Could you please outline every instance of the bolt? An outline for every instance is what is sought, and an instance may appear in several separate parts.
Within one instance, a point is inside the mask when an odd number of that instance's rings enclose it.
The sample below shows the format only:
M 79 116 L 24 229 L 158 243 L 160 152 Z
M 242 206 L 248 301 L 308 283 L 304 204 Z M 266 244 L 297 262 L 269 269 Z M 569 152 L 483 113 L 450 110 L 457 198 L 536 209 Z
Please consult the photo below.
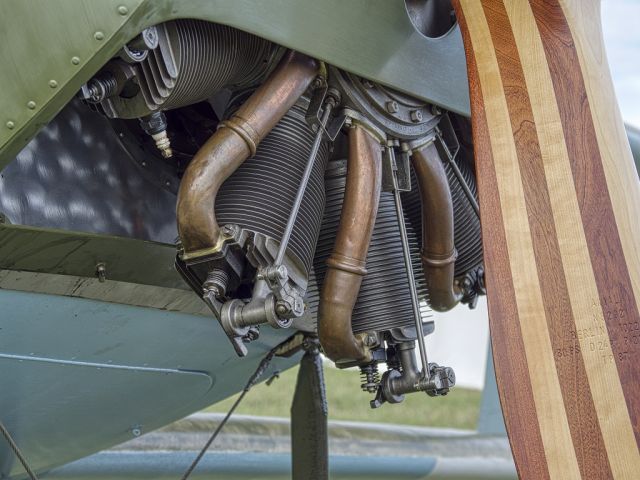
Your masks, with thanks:
M 242 337 L 243 342 L 245 343 L 249 343 L 258 339 L 260 333 L 258 328 L 256 327 L 250 327 L 248 332 Z
M 365 338 L 365 344 L 370 347 L 375 346 L 378 342 L 377 336 L 373 333 L 368 333 Z
M 106 272 L 107 274 L 106 268 L 106 264 L 101 262 L 96 265 L 96 275 L 98 278 L 99 282 L 104 283 L 106 280 Z
M 71 63 L 74 65 L 79 65 L 80 61 L 80 58 L 76 56 L 75 56 L 71 58 Z
M 222 297 L 223 295 L 220 289 L 217 285 L 213 285 L 211 284 L 207 285 L 205 282 L 204 289 L 206 292 L 210 292 L 216 297 Z
M 422 112 L 419 110 L 413 110 L 412 112 L 411 110 L 410 116 L 411 120 L 416 123 L 422 121 L 423 117 Z
M 137 426 L 135 428 L 134 426 L 131 430 L 132 435 L 136 437 L 139 437 L 142 433 L 141 427 Z
M 390 101 L 386 102 L 386 108 L 389 113 L 394 113 L 398 112 L 398 103 L 395 101 Z
M 15 125 L 16 124 L 12 121 L 7 121 L 6 123 L 6 127 L 11 130 L 12 129 L 14 129 Z
M 285 302 L 279 301 L 276 305 L 276 313 L 279 315 L 283 315 L 290 311 L 289 305 Z
M 34 101 L 30 101 L 27 103 L 27 107 L 32 110 L 36 108 L 36 103 Z
M 117 8 L 118 13 L 123 16 L 128 14 L 128 9 L 126 6 L 122 5 Z
M 283 265 L 281 265 L 277 267 L 276 272 L 279 278 L 284 280 L 285 279 L 288 277 L 288 273 L 287 268 Z
M 52 79 L 52 80 L 49 81 L 48 84 L 50 87 L 51 88 L 57 88 L 58 84 L 57 81 L 56 81 Z
M 439 115 L 442 113 L 441 109 L 437 106 L 436 105 L 432 105 L 431 108 L 431 113 L 434 115 Z
M 96 31 L 94 34 L 94 36 L 95 40 L 100 41 L 101 41 L 105 38 L 104 33 L 100 31 Z
M 230 237 L 232 237 L 235 235 L 236 231 L 236 227 L 233 225 L 225 225 L 222 227 L 222 231 L 223 235 Z

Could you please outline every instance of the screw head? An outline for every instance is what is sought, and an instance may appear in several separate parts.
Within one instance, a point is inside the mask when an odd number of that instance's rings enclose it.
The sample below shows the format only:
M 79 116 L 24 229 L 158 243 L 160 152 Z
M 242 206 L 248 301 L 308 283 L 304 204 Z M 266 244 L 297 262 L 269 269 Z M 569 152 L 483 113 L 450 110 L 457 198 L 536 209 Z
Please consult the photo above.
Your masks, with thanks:
M 80 61 L 80 58 L 76 56 L 75 56 L 71 58 L 71 63 L 74 65 L 79 65 Z
M 390 113 L 397 113 L 399 108 L 398 103 L 395 101 L 388 101 L 385 106 L 386 106 L 387 111 Z
M 419 110 L 413 110 L 412 112 L 411 110 L 410 116 L 411 120 L 416 123 L 422 121 L 423 117 L 422 112 Z
M 127 7 L 123 5 L 122 5 L 118 7 L 117 10 L 120 15 L 127 15 L 128 13 L 129 12 Z
M 94 36 L 95 40 L 100 41 L 104 39 L 105 38 L 104 33 L 100 31 L 96 31 L 94 34 Z
M 51 88 L 57 88 L 58 84 L 57 81 L 52 79 L 52 80 L 49 81 L 48 84 L 50 87 Z
M 28 102 L 27 103 L 27 107 L 32 110 L 36 108 L 36 103 L 34 101 L 30 101 Z
M 16 124 L 12 121 L 7 121 L 6 123 L 6 127 L 11 130 L 14 129 L 15 125 Z

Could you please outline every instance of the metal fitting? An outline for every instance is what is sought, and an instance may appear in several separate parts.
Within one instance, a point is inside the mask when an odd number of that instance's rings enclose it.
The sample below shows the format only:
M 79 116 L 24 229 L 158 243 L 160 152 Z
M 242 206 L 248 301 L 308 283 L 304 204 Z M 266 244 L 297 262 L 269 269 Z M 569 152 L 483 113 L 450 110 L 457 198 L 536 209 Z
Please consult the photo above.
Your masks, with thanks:
M 389 113 L 397 113 L 399 109 L 398 103 L 395 101 L 390 101 L 386 102 L 386 108 Z

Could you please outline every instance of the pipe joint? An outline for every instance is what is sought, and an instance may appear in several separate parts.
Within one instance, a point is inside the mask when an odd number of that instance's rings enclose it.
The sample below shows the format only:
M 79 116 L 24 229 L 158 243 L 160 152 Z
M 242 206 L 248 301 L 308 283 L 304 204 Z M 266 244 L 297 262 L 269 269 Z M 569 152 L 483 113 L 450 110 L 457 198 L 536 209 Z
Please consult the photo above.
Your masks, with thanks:
M 228 128 L 241 137 L 249 149 L 251 158 L 255 155 L 257 150 L 257 147 L 261 140 L 260 136 L 252 126 L 245 120 L 234 115 L 232 118 L 220 122 L 219 128 Z
M 445 267 L 451 264 L 455 264 L 458 254 L 457 250 L 454 248 L 452 252 L 446 253 L 434 253 L 426 252 L 422 249 L 421 253 L 422 264 L 437 268 L 441 267 Z
M 367 272 L 364 261 L 355 258 L 342 255 L 334 252 L 327 260 L 326 262 L 329 267 L 349 273 L 351 273 L 362 276 L 365 276 Z

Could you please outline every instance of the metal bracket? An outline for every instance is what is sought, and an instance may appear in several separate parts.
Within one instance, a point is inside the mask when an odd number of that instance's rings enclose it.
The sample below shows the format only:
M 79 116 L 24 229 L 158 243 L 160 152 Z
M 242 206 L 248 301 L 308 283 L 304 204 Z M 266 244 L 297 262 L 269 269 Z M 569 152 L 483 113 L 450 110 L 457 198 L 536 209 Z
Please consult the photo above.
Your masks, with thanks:
M 325 125 L 322 120 L 323 108 L 329 89 L 326 84 L 316 89 L 315 89 L 305 116 L 306 121 L 315 132 L 319 129 L 323 130 L 323 135 L 330 141 L 334 141 L 346 121 L 346 115 L 340 114 L 334 117 Z M 332 89 L 330 95 L 339 97 L 338 92 Z
M 409 152 L 402 152 L 399 157 L 394 156 L 393 146 L 388 146 L 384 148 L 382 167 L 382 191 L 389 192 L 393 192 L 397 190 L 401 192 L 406 192 L 411 190 L 411 174 L 409 156 Z
M 439 155 L 442 159 L 447 161 L 451 167 L 469 202 L 477 215 L 479 216 L 479 206 L 476 197 L 470 189 L 461 172 L 455 159 L 460 151 L 460 145 L 457 137 L 455 134 L 449 115 L 443 115 L 436 130 L 436 140 L 435 145 Z

